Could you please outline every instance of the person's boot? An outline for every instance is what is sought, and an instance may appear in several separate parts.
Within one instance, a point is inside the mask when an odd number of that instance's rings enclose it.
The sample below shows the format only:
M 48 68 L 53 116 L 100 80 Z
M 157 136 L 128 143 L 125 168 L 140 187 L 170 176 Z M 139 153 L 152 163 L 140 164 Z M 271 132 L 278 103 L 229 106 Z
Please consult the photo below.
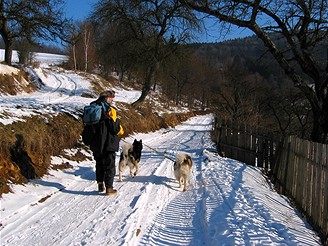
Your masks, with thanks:
M 117 194 L 117 190 L 112 188 L 106 188 L 106 195 L 116 195 Z
M 98 190 L 99 192 L 103 192 L 104 190 L 104 184 L 101 182 L 99 182 L 98 185 Z

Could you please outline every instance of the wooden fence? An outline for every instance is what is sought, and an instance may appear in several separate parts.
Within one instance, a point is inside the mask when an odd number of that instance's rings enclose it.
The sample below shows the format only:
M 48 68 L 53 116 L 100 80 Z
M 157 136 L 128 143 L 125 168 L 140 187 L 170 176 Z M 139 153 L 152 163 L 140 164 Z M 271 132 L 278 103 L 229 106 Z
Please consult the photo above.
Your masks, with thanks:
M 328 246 L 328 163 L 327 159 L 328 151 L 328 145 L 316 143 L 301 139 L 294 136 L 289 136 L 282 141 L 278 149 L 276 164 L 272 174 L 271 180 L 278 188 L 281 193 L 289 197 L 291 197 L 297 208 L 306 216 L 307 220 L 311 223 L 315 230 L 319 232 L 323 242 Z
M 272 136 L 265 134 L 258 129 L 253 127 L 248 127 L 245 125 L 237 125 L 233 127 L 227 122 L 221 122 L 217 124 L 216 139 L 218 150 L 222 155 L 254 166 L 263 168 L 267 170 L 273 169 L 275 154 L 277 147 L 278 142 L 273 139 Z
M 290 198 L 319 234 L 324 244 L 328 246 L 328 151 L 328 145 L 316 143 L 300 139 L 294 136 L 289 136 L 280 141 L 273 139 L 270 135 L 261 133 L 257 129 L 240 126 L 231 127 L 226 123 L 221 123 L 216 125 L 215 134 L 219 153 L 227 157 L 238 160 L 245 163 L 265 169 L 270 174 L 270 178 L 273 184 L 277 187 L 278 191 Z

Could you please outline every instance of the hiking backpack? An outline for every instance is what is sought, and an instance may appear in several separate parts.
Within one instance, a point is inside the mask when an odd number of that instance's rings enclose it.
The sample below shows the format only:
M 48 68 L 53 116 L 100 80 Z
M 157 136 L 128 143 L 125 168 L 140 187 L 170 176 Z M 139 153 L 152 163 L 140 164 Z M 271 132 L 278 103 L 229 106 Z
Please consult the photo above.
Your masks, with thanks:
M 95 103 L 91 103 L 90 105 L 84 107 L 83 118 L 83 123 L 87 125 L 91 125 L 99 123 L 102 118 L 103 110 L 105 110 L 105 108 L 102 102 L 102 105 L 99 105 Z
M 99 105 L 95 103 L 91 103 L 90 105 L 84 107 L 83 117 L 82 117 L 84 125 L 84 128 L 82 134 L 82 140 L 85 145 L 91 145 L 91 144 L 95 139 L 98 126 L 99 128 L 99 123 L 103 118 L 103 112 L 105 108 L 102 102 L 101 104 L 103 105 Z

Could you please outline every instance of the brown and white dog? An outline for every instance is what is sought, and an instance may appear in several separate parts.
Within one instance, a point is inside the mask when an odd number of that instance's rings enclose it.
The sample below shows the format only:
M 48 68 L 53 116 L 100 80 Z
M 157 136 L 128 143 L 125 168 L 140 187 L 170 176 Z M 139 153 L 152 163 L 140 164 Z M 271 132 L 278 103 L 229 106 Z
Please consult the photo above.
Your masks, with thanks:
M 178 152 L 176 155 L 176 159 L 174 163 L 174 174 L 176 178 L 179 183 L 179 188 L 181 188 L 183 182 L 184 186 L 183 191 L 185 191 L 187 190 L 187 186 L 189 181 L 189 177 L 191 172 L 192 166 L 193 165 L 192 160 L 189 154 L 182 152 Z
M 141 152 L 143 147 L 142 142 L 142 140 L 138 141 L 135 139 L 133 143 L 134 144 L 131 144 L 127 143 L 122 146 L 122 151 L 120 156 L 119 167 L 119 181 L 122 181 L 122 174 L 126 166 L 129 166 L 130 170 L 130 174 L 132 177 L 136 176 L 139 171 L 139 164 L 141 156 Z

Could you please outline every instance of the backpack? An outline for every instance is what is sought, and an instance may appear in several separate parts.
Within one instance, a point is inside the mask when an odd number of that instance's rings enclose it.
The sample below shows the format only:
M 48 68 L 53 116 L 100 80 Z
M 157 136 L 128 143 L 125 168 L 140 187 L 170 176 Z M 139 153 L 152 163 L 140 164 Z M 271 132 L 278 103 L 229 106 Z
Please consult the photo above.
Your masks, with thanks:
M 104 109 L 103 102 L 102 105 L 99 105 L 95 103 L 91 103 L 90 105 L 84 107 L 83 118 L 83 123 L 86 125 L 91 125 L 99 123 L 102 118 L 102 113 Z
M 104 117 L 103 116 L 103 112 L 105 109 L 104 105 L 99 105 L 95 103 L 91 103 L 90 105 L 84 107 L 83 117 L 82 117 L 84 125 L 84 127 L 81 136 L 82 136 L 82 140 L 85 145 L 91 145 L 94 140 L 95 140 L 97 129 L 99 127 L 99 123 L 101 122 Z

